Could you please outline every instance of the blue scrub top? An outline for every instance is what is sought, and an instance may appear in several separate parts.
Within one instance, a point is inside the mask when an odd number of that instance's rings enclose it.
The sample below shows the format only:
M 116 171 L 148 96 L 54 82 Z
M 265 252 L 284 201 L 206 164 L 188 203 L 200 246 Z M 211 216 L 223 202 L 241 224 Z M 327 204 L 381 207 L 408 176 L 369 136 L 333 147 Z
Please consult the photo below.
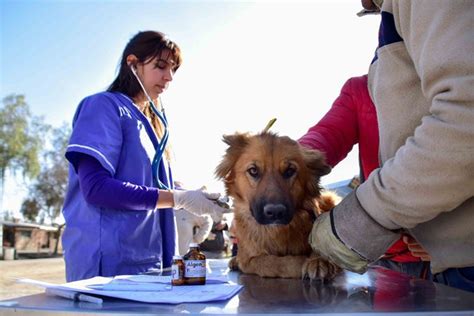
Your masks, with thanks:
M 99 161 L 103 167 L 116 179 L 138 185 L 153 186 L 152 168 L 151 164 L 158 144 L 158 140 L 148 120 L 129 98 L 119 93 L 103 92 L 85 98 L 79 105 L 73 120 L 73 130 L 65 156 L 70 162 L 68 189 L 63 209 L 66 225 L 62 239 L 66 269 L 67 282 L 98 276 L 110 276 L 124 274 L 135 274 L 146 271 L 162 259 L 164 267 L 169 267 L 177 245 L 175 217 L 172 209 L 146 210 L 109 209 L 93 205 L 86 202 L 80 189 L 75 162 L 78 153 L 90 155 Z M 170 170 L 162 160 L 160 166 L 160 180 L 171 188 L 173 182 Z

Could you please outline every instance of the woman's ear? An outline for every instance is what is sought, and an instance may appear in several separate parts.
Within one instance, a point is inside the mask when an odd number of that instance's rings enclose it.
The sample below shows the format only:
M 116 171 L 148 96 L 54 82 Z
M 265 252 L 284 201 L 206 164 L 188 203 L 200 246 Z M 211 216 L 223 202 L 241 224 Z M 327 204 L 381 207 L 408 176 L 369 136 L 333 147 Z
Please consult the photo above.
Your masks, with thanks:
M 136 66 L 138 62 L 138 58 L 133 54 L 131 54 L 127 56 L 126 61 L 128 66 L 131 67 L 132 67 L 132 66 L 136 68 Z

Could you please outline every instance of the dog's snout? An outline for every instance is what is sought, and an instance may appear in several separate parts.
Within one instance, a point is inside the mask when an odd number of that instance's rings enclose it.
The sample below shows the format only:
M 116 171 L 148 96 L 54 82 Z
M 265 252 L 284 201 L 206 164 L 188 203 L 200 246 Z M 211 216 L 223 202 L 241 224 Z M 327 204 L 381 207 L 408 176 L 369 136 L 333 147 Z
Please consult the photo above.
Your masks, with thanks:
M 269 220 L 279 220 L 283 219 L 283 218 L 287 212 L 287 208 L 282 204 L 268 204 L 264 206 L 263 211 L 265 217 Z
M 268 199 L 255 199 L 251 204 L 251 211 L 253 216 L 259 224 L 266 225 L 286 225 L 290 223 L 293 217 L 294 213 L 294 209 L 291 204 L 285 201 L 268 201 Z

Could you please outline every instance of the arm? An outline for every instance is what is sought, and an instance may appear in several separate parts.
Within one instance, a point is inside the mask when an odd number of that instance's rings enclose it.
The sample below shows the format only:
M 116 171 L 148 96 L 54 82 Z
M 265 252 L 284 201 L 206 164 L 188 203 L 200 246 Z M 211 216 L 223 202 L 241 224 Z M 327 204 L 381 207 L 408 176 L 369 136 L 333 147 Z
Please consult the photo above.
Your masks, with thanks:
M 121 156 L 123 140 L 119 109 L 120 105 L 112 94 L 107 92 L 98 94 L 85 98 L 79 106 L 74 118 L 74 127 L 65 156 L 77 172 L 78 158 L 82 155 L 87 155 L 97 160 L 101 166 L 101 176 L 95 178 L 97 172 L 87 171 L 87 176 L 91 177 L 90 182 L 87 186 L 87 190 L 83 190 L 88 199 L 95 203 L 104 203 L 100 196 L 101 192 L 110 198 L 117 195 L 111 188 L 115 188 L 121 192 L 128 192 L 126 197 L 118 204 L 111 200 L 106 201 L 111 206 L 123 206 L 127 209 L 143 209 L 144 205 L 137 206 L 135 203 L 142 198 L 143 191 L 155 196 L 155 207 L 150 207 L 147 201 L 145 206 L 149 209 L 155 208 L 184 208 L 199 215 L 204 214 L 210 214 L 217 217 L 230 210 L 221 207 L 215 202 L 219 197 L 219 193 L 209 193 L 202 189 L 185 191 L 168 191 L 164 190 L 152 192 L 152 188 L 144 186 L 138 186 L 115 179 L 116 168 Z M 131 199 L 134 201 L 129 204 L 123 204 Z M 115 180 L 119 182 L 114 184 Z
M 211 194 L 201 190 L 189 191 L 173 191 L 159 190 L 156 188 L 137 185 L 131 183 L 118 180 L 112 177 L 108 171 L 94 158 L 85 154 L 77 154 L 74 164 L 78 173 L 80 186 L 86 202 L 103 207 L 120 209 L 139 210 L 147 210 L 157 208 L 167 208 L 171 207 L 180 208 L 184 205 L 195 214 L 199 215 L 204 214 L 211 214 L 215 216 L 228 211 L 210 200 L 219 198 L 219 194 Z
M 308 130 L 309 131 L 298 140 L 300 144 L 308 148 L 320 150 L 325 154 L 328 164 L 333 167 L 347 156 L 354 144 L 358 144 L 357 104 L 358 89 L 367 89 L 367 80 L 356 80 L 357 78 L 350 78 L 344 85 L 339 96 L 334 102 L 331 108 L 319 122 Z
M 88 203 L 108 208 L 136 210 L 145 210 L 154 209 L 158 199 L 158 189 L 133 184 L 126 182 L 120 181 L 111 177 L 110 173 L 94 158 L 85 154 L 79 154 L 77 157 L 77 168 L 81 190 L 85 199 Z

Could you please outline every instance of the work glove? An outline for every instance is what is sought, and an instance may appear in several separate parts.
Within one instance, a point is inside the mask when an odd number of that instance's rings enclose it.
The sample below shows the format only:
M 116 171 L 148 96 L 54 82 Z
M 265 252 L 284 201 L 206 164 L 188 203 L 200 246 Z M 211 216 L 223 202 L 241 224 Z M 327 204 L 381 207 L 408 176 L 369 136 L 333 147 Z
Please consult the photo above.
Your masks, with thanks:
M 219 193 L 209 193 L 203 188 L 196 190 L 176 190 L 173 192 L 174 202 L 174 209 L 180 209 L 182 208 L 196 215 L 203 215 L 208 214 L 215 222 L 219 222 L 221 220 L 224 213 L 229 213 L 231 209 L 220 206 L 219 204 L 224 205 L 220 202 L 218 202 L 220 195 Z
M 336 237 L 333 231 L 331 223 L 331 217 L 329 211 L 318 216 L 313 226 L 309 239 L 312 248 L 315 252 L 344 269 L 362 274 L 366 271 L 369 261 L 350 249 Z
M 351 193 L 329 212 L 321 214 L 316 220 L 313 226 L 309 239 L 312 249 L 323 257 L 344 269 L 359 273 L 364 273 L 367 269 L 367 264 L 380 258 L 391 245 L 400 238 L 400 234 L 390 230 L 381 225 L 372 218 L 364 209 L 358 201 L 356 191 Z

